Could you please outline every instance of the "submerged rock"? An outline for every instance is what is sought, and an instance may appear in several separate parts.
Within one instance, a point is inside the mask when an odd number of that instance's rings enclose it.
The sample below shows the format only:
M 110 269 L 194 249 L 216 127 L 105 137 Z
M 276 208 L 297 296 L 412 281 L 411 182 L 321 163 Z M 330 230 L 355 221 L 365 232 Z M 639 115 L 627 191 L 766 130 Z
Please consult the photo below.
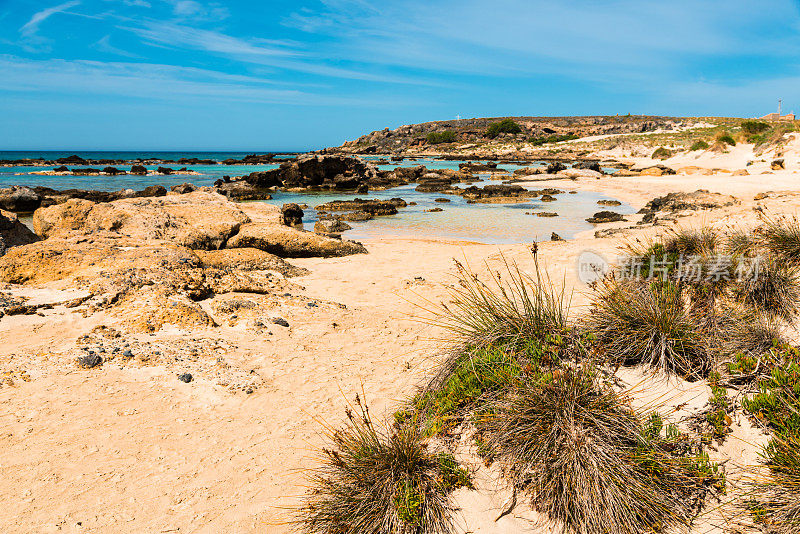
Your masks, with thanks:
M 607 211 L 601 211 L 594 214 L 593 217 L 585 219 L 589 222 L 595 224 L 611 222 L 615 222 L 624 221 L 624 217 L 620 214 L 615 212 Z

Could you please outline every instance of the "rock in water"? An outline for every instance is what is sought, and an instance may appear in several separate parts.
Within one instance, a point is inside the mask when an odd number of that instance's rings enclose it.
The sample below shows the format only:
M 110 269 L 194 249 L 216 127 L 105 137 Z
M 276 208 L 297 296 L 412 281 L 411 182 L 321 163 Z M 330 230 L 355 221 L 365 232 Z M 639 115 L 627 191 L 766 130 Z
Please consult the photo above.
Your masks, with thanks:
M 591 218 L 587 218 L 586 221 L 594 224 L 623 221 L 625 220 L 621 214 L 609 211 L 604 211 L 596 212 Z
M 564 239 L 556 233 L 552 231 L 551 236 L 551 241 L 564 241 Z
M 282 205 L 281 212 L 283 225 L 302 228 L 303 226 L 303 221 L 304 211 L 297 203 L 288 203 Z
M 24 213 L 34 212 L 41 204 L 41 198 L 33 189 L 23 186 L 13 186 L 9 188 L 0 189 L 0 209 L 13 212 Z
M 352 228 L 351 226 L 337 218 L 333 219 L 320 220 L 315 223 L 314 232 L 321 234 L 332 235 L 339 234 Z
M 0 210 L 0 243 L 3 243 L 0 247 L 0 257 L 11 247 L 30 244 L 39 240 L 38 236 L 22 223 L 14 213 Z

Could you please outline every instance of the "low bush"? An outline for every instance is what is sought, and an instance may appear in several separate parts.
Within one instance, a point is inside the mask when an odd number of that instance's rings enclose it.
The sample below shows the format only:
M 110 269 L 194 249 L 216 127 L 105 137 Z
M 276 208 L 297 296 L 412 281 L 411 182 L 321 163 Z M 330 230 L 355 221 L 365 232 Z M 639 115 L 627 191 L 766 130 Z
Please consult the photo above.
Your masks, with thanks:
M 501 133 L 517 134 L 522 131 L 521 127 L 513 119 L 507 118 L 499 122 L 493 123 L 488 127 L 485 133 L 486 137 L 493 138 L 497 137 Z
M 708 150 L 710 146 L 709 143 L 703 140 L 698 140 L 693 143 L 690 148 L 690 151 L 707 150 Z
M 720 134 L 716 139 L 717 143 L 721 144 L 725 144 L 730 146 L 734 146 L 736 145 L 736 141 L 734 139 L 730 134 L 724 133 L 725 134 Z
M 440 132 L 431 132 L 427 135 L 426 139 L 428 143 L 433 145 L 447 143 L 455 142 L 457 139 L 457 134 L 453 131 L 447 130 Z
M 651 158 L 654 159 L 660 159 L 662 160 L 667 159 L 672 156 L 672 152 L 670 150 L 663 147 L 659 147 L 652 153 Z
M 354 532 L 374 534 L 448 534 L 453 532 L 451 494 L 458 487 L 470 484 L 469 473 L 459 467 L 452 455 L 432 452 L 420 436 L 416 424 L 397 425 L 383 432 L 374 425 L 366 408 L 357 399 L 360 415 L 348 412 L 348 425 L 332 434 L 332 447 L 324 450 L 323 464 L 310 475 L 311 488 L 305 504 L 299 511 L 298 527 L 305 532 L 317 534 L 335 534 Z
M 751 135 L 763 133 L 771 128 L 769 124 L 764 122 L 752 120 L 747 120 L 742 122 L 740 126 L 745 134 Z
M 573 134 L 554 135 L 556 134 L 544 137 L 531 137 L 527 141 L 535 146 L 540 146 L 545 144 L 549 144 L 578 139 L 580 136 Z

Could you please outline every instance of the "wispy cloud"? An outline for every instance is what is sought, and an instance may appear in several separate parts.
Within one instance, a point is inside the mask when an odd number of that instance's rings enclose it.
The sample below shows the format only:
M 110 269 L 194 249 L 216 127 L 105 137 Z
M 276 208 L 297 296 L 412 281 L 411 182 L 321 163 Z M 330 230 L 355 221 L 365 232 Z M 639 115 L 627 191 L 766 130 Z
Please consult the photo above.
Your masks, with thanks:
M 20 28 L 20 32 L 23 36 L 30 37 L 36 33 L 40 24 L 54 14 L 65 12 L 67 10 L 80 4 L 80 0 L 72 0 L 67 2 L 42 10 L 34 14 L 28 22 Z
M 130 58 L 143 59 L 142 56 L 121 49 L 111 44 L 110 40 L 112 36 L 106 35 L 90 46 L 98 51 Z
M 281 84 L 267 79 L 243 75 L 234 75 L 211 70 L 159 64 L 143 63 L 54 60 L 37 61 L 6 55 L 0 55 L 0 71 L 4 72 L 3 87 L 4 91 L 31 93 L 51 93 L 55 91 L 62 96 L 70 94 L 80 95 L 93 94 L 120 97 L 167 101 L 179 105 L 186 103 L 187 99 L 202 99 L 207 102 L 242 102 L 289 105 L 335 105 L 378 106 L 385 103 L 378 99 L 347 97 L 309 92 L 294 88 L 278 88 Z

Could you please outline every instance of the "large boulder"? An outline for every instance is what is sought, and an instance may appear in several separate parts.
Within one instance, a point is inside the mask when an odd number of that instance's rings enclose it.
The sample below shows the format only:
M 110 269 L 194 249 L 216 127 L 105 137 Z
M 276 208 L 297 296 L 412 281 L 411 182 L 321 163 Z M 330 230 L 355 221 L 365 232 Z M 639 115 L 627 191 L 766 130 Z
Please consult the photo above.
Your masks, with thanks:
M 38 236 L 22 223 L 14 213 L 0 210 L 0 257 L 11 247 L 33 243 L 38 240 Z
M 29 213 L 35 211 L 41 204 L 41 197 L 31 188 L 24 186 L 13 186 L 9 188 L 0 189 L 0 209 L 12 212 L 21 213 Z
M 326 237 L 312 232 L 298 230 L 287 226 L 267 223 L 253 223 L 243 225 L 238 233 L 228 241 L 227 248 L 256 248 L 283 257 L 336 257 L 367 252 L 366 248 L 360 243 Z
M 34 215 L 34 227 L 41 236 L 51 236 L 73 231 L 89 234 L 100 232 L 109 232 L 144 241 L 153 240 L 163 240 L 194 249 L 221 249 L 230 237 L 236 234 L 241 226 L 250 221 L 249 217 L 234 204 L 216 193 L 195 192 L 182 195 L 174 195 L 162 197 L 130 198 L 107 203 L 88 204 L 84 201 L 72 201 L 38 210 Z
M 302 208 L 297 203 L 286 203 L 281 207 L 282 220 L 283 224 L 287 226 L 302 228 L 304 212 Z
M 282 186 L 288 188 L 311 188 L 326 187 L 332 189 L 356 189 L 377 176 L 377 168 L 372 164 L 365 163 L 358 158 L 334 155 L 305 155 L 292 162 L 285 162 L 277 169 L 252 173 L 243 179 L 255 186 L 263 188 Z

